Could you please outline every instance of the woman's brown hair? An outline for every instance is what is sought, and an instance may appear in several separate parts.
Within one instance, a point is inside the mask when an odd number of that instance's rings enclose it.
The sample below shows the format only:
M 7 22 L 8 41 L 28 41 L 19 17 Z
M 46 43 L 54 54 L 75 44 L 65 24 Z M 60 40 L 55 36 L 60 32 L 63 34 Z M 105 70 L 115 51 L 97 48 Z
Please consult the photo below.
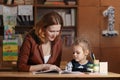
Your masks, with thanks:
M 60 24 L 62 28 L 63 24 L 63 19 L 62 18 L 57 12 L 53 11 L 48 13 L 47 13 L 43 16 L 42 17 L 38 23 L 36 24 L 35 31 L 36 35 L 40 38 L 43 43 L 46 41 L 45 31 L 48 26 Z M 60 35 L 59 34 L 59 36 L 60 36 Z

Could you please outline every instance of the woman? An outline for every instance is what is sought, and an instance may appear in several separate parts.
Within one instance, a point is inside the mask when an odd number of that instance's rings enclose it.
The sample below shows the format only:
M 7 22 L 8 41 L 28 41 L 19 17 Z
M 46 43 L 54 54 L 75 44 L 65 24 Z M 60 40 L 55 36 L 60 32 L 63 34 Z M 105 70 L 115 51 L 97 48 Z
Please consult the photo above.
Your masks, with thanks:
M 60 35 L 63 24 L 63 21 L 61 16 L 56 12 L 50 12 L 48 13 L 42 17 L 40 21 L 37 23 L 36 27 L 27 34 L 21 47 L 18 58 L 18 62 L 17 66 L 19 71 L 35 71 L 42 70 L 40 71 L 47 70 L 51 70 L 55 69 L 59 71 L 61 71 L 60 67 L 59 69 L 61 59 L 62 49 L 62 44 L 61 40 L 62 42 Z

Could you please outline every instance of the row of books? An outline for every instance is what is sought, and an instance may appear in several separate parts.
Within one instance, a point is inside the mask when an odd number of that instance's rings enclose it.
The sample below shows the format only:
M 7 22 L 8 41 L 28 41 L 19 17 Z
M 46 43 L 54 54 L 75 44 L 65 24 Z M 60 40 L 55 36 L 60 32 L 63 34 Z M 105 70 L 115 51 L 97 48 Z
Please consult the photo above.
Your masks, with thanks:
M 6 6 L 2 5 L 0 5 L 0 26 L 7 25 L 9 24 L 7 23 L 12 24 L 14 24 L 11 22 L 14 22 L 16 27 L 16 21 L 17 23 L 17 25 L 33 25 L 34 24 L 33 21 L 33 6 L 31 5 L 21 5 L 13 7 Z
M 58 12 L 62 17 L 63 19 L 64 24 L 63 22 L 65 28 L 66 27 L 71 27 L 72 25 L 72 27 L 77 25 L 75 25 L 76 21 L 76 9 L 70 8 L 72 9 L 38 9 L 38 10 L 37 14 L 38 12 L 37 16 L 39 16 L 37 18 L 38 22 L 40 18 L 41 20 L 41 16 L 49 12 L 54 11 Z
M 76 12 L 75 9 L 70 9 L 66 11 L 58 11 L 60 10 L 56 11 L 62 16 L 64 22 L 64 26 L 67 27 L 71 26 L 75 26 L 75 24 L 76 18 L 75 20 L 76 16 Z
M 76 5 L 77 4 L 77 0 L 64 0 L 65 4 L 70 5 Z
M 43 3 L 46 5 L 54 5 L 52 4 L 57 5 L 66 5 L 64 4 L 71 5 L 75 5 L 76 4 L 76 0 L 47 0 Z
M 54 5 L 52 4 L 57 5 L 65 5 L 64 1 L 62 0 L 47 0 L 43 3 L 46 5 Z
M 27 26 L 34 25 L 34 23 L 33 16 L 19 16 L 21 15 L 17 16 L 17 26 L 21 26 L 22 25 Z M 0 17 L 0 27 L 3 26 L 4 22 L 3 20 L 3 16 L 1 14 Z
M 38 2 L 43 3 L 49 5 L 50 4 L 63 5 L 63 4 L 74 5 L 77 3 L 76 0 L 37 0 L 37 3 L 40 3 Z M 0 4 L 9 4 L 7 5 L 13 4 L 17 5 L 26 4 L 34 4 L 34 0 L 0 0 Z
M 17 26 L 25 25 L 26 26 L 34 25 L 34 23 L 33 16 L 19 16 L 21 15 L 17 16 Z
M 62 30 L 62 38 L 64 46 L 68 47 L 72 45 L 74 41 L 75 35 L 75 31 L 70 29 L 71 30 Z
M 24 4 L 33 4 L 34 0 L 3 0 L 3 3 L 1 0 L 1 3 L 8 4 L 8 5 L 13 4 L 19 5 Z

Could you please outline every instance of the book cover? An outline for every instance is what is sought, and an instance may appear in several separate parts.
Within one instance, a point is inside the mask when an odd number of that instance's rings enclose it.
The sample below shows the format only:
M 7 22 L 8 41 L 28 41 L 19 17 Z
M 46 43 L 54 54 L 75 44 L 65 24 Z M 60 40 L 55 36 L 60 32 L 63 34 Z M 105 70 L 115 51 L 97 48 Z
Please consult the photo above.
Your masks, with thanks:
M 59 72 L 56 70 L 47 70 L 45 71 L 36 71 L 31 73 L 36 74 L 42 74 L 51 73 L 49 74 L 53 73 L 64 74 L 81 74 L 83 72 L 76 71 L 72 71 L 72 72 L 64 70 L 63 70 Z
M 60 1 L 47 1 L 43 4 L 48 5 L 65 5 L 65 3 Z
M 18 44 L 17 40 L 3 40 L 3 61 L 17 61 L 18 55 Z
M 33 5 L 18 5 L 18 15 L 33 15 Z

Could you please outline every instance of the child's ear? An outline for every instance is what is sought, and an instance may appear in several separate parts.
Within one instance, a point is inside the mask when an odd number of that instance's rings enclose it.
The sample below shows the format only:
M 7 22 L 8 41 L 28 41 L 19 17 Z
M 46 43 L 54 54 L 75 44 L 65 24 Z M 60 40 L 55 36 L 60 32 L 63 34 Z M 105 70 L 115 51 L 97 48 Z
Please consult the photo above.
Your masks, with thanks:
M 89 54 L 89 50 L 85 50 L 85 55 L 87 56 Z

